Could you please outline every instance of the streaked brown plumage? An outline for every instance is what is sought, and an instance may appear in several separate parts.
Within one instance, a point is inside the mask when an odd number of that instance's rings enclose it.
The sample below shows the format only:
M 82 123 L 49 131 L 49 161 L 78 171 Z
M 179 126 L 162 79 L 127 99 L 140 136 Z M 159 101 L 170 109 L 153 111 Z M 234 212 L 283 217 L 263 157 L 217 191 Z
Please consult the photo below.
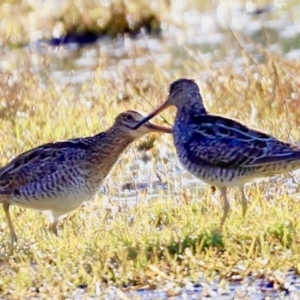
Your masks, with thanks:
M 9 212 L 9 205 L 16 205 L 45 212 L 49 215 L 52 231 L 57 234 L 57 224 L 59 219 L 78 207 L 85 201 L 90 200 L 98 191 L 117 160 L 130 143 L 150 132 L 156 132 L 171 133 L 171 129 L 155 125 L 148 122 L 137 130 L 131 129 L 144 117 L 136 111 L 126 111 L 117 116 L 112 127 L 106 131 L 90 137 L 77 138 L 65 141 L 45 144 L 22 154 L 0 169 L 0 202 L 3 206 L 11 233 L 12 239 L 16 239 L 16 235 Z
M 179 79 L 171 84 L 168 99 L 160 106 L 135 126 L 137 128 L 171 105 L 177 108 L 173 132 L 174 142 L 180 161 L 186 169 L 195 176 L 209 184 L 217 187 L 221 192 L 224 203 L 224 211 L 221 223 L 221 227 L 227 218 L 230 207 L 227 197 L 227 187 L 238 187 L 242 194 L 243 215 L 247 209 L 247 203 L 243 188 L 244 184 L 257 178 L 270 176 L 294 170 L 300 168 L 300 148 L 279 140 L 274 137 L 246 126 L 234 120 L 217 115 L 208 114 L 205 108 L 197 85 L 193 80 L 185 79 Z

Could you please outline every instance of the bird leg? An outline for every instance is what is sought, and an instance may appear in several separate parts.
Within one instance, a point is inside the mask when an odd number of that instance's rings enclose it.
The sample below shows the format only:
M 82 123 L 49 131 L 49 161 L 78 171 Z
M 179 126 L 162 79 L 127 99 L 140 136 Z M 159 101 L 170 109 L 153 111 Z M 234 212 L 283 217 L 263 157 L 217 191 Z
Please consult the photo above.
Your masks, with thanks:
M 244 188 L 245 187 L 242 187 L 238 189 L 240 190 L 242 197 L 242 214 L 244 218 L 247 210 L 247 199 L 245 195 Z
M 11 234 L 11 237 L 12 243 L 17 241 L 17 236 L 14 229 L 13 223 L 11 219 L 9 211 L 9 206 L 11 206 L 7 203 L 3 203 L 3 206 L 6 217 Z
M 51 222 L 50 229 L 56 236 L 58 236 L 57 227 L 58 223 L 58 219 L 55 219 Z
M 221 220 L 221 228 L 222 228 L 224 224 L 229 212 L 230 206 L 227 196 L 227 189 L 226 187 L 222 187 L 221 189 L 220 187 L 221 197 L 222 198 L 224 203 L 223 210 L 223 216 Z

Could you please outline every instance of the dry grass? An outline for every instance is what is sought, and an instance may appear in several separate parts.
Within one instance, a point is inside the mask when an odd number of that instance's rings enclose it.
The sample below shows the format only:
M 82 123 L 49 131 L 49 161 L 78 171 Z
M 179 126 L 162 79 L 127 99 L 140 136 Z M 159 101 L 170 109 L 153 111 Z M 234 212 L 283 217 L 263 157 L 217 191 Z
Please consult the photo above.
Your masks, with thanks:
M 89 2 L 80 0 L 76 1 L 46 1 L 24 0 L 6 1 L 0 13 L 2 24 L 0 28 L 0 36 L 3 44 L 17 46 L 26 44 L 37 39 L 48 38 L 59 33 L 62 35 L 69 33 L 94 33 L 100 36 L 116 36 L 128 32 L 133 33 L 137 33 L 142 27 L 146 27 L 150 31 L 159 32 L 162 18 L 166 18 L 170 5 L 166 0 L 145 1 L 141 0 L 137 5 L 135 1 L 111 0 L 107 1 L 94 0 Z
M 180 286 L 187 282 L 197 282 L 204 276 L 208 281 L 213 278 L 232 280 L 234 274 L 237 280 L 249 275 L 256 277 L 267 276 L 279 269 L 285 271 L 294 267 L 298 273 L 300 266 L 299 190 L 298 185 L 293 189 L 286 186 L 287 174 L 258 186 L 252 185 L 247 189 L 250 205 L 246 218 L 242 219 L 238 192 L 231 192 L 232 211 L 223 232 L 217 230 L 222 213 L 218 194 L 213 194 L 208 186 L 196 186 L 190 191 L 178 176 L 170 176 L 176 162 L 173 158 L 175 151 L 170 137 L 157 138 L 149 154 L 156 167 L 158 161 L 163 165 L 162 178 L 168 181 L 168 188 L 150 201 L 147 192 L 137 191 L 138 205 L 131 207 L 117 201 L 107 204 L 108 198 L 119 199 L 118 187 L 133 179 L 132 165 L 139 154 L 137 149 L 147 148 L 147 139 L 140 140 L 122 156 L 123 164 L 118 164 L 106 185 L 109 191 L 108 195 L 101 195 L 93 202 L 88 203 L 74 213 L 65 221 L 58 239 L 47 231 L 47 221 L 38 212 L 14 208 L 13 216 L 20 239 L 12 250 L 4 214 L 0 212 L 0 297 L 4 299 L 21 299 L 27 297 L 45 299 L 54 296 L 58 299 L 65 299 L 84 286 L 87 295 L 98 294 L 100 284 L 103 297 L 108 286 L 115 286 L 122 289 L 126 286 L 150 288 L 160 287 L 171 281 Z M 0 74 L 0 104 L 1 166 L 21 152 L 45 142 L 85 135 L 89 135 L 108 128 L 117 114 L 127 109 L 149 111 L 166 97 L 167 87 L 171 81 L 181 76 L 192 77 L 199 81 L 209 111 L 237 118 L 285 140 L 299 141 L 299 63 L 286 61 L 282 56 L 271 53 L 254 44 L 264 63 L 256 62 L 253 56 L 241 48 L 240 56 L 244 58 L 243 71 L 237 72 L 233 65 L 218 69 L 195 54 L 182 63 L 182 70 L 169 72 L 167 64 L 164 71 L 152 61 L 142 67 L 133 65 L 124 72 L 119 74 L 119 82 L 101 79 L 101 73 L 107 66 L 102 62 L 94 72 L 94 80 L 75 87 L 71 85 L 57 86 L 52 79 L 48 61 L 43 62 L 48 78 L 46 85 L 25 66 L 30 64 L 25 56 L 21 62 L 22 68 L 10 67 Z M 174 110 L 169 109 L 156 119 L 156 123 L 173 122 Z M 160 151 L 167 148 L 169 152 L 166 156 Z M 206 71 L 205 80 L 199 75 Z M 150 145 L 153 137 L 147 138 Z
M 115 37 L 120 34 L 129 33 L 134 35 L 140 32 L 140 28 L 145 28 L 149 32 L 158 34 L 161 29 L 161 25 L 176 24 L 182 26 L 186 26 L 181 20 L 182 13 L 193 9 L 200 11 L 214 10 L 219 4 L 227 6 L 231 9 L 242 8 L 246 6 L 247 1 L 240 1 L 240 7 L 236 2 L 228 1 L 220 1 L 220 3 L 211 1 L 201 1 L 189 0 L 182 2 L 178 1 L 158 0 L 147 1 L 141 0 L 137 2 L 133 0 L 106 0 L 108 1 L 96 0 L 89 1 L 79 0 L 52 1 L 20 0 L 5 0 L 2 8 L 0 12 L 0 18 L 1 22 L 0 33 L 1 45 L 6 45 L 17 47 L 33 42 L 39 39 L 48 39 L 53 36 L 71 34 L 95 34 L 99 36 L 108 36 Z M 255 0 L 251 2 L 253 6 L 262 7 L 270 2 L 265 0 Z

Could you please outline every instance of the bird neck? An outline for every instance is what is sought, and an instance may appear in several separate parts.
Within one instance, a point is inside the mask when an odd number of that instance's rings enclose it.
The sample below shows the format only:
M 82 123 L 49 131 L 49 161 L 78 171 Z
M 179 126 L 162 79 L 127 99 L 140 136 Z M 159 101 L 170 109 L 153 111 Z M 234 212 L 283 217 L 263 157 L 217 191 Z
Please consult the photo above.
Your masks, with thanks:
M 107 132 L 100 133 L 93 137 L 93 142 L 91 146 L 88 151 L 89 163 L 89 187 L 93 192 L 99 189 L 121 155 L 134 140 L 135 139 L 126 132 L 126 131 L 116 127 L 111 127 Z
M 201 101 L 198 99 L 193 99 L 193 101 L 186 102 L 186 104 L 181 106 L 182 107 L 177 107 L 177 112 L 173 129 L 173 135 L 174 141 L 176 148 L 180 146 L 183 143 L 187 142 L 191 137 L 193 133 L 193 130 L 191 130 L 190 125 L 194 123 L 194 119 L 199 116 L 203 116 L 207 114 L 207 112 Z
M 93 152 L 105 156 L 107 160 L 117 160 L 118 158 L 127 147 L 130 143 L 134 141 L 134 138 L 123 129 L 117 126 L 113 126 L 105 132 L 99 134 L 95 136 L 95 143 L 93 148 Z
M 177 107 L 177 112 L 176 119 L 182 121 L 186 120 L 187 121 L 192 117 L 200 115 L 205 115 L 208 113 L 207 112 L 203 104 L 201 99 L 192 99 L 194 100 L 183 103 L 180 107 Z

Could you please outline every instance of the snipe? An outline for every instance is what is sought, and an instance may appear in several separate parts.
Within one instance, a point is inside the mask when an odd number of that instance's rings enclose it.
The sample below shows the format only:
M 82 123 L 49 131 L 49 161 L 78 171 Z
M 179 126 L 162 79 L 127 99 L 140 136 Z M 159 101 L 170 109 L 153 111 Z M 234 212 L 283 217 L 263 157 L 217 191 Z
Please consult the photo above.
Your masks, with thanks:
M 227 218 L 230 207 L 227 197 L 227 187 L 238 187 L 242 194 L 242 200 L 243 216 L 247 209 L 247 202 L 243 188 L 244 184 L 255 179 L 291 171 L 300 167 L 300 148 L 279 140 L 274 137 L 246 126 L 234 120 L 217 115 L 209 114 L 205 108 L 197 85 L 193 80 L 185 79 L 180 79 L 171 83 L 168 99 L 158 108 L 151 113 L 134 127 L 137 128 L 168 107 L 174 105 L 177 109 L 173 131 L 173 138 L 179 159 L 183 166 L 195 176 L 207 183 L 216 187 L 220 190 L 224 202 L 223 215 L 221 222 L 221 227 Z
M 171 129 L 155 125 L 147 122 L 136 130 L 132 128 L 144 117 L 136 111 L 126 111 L 117 116 L 112 127 L 106 131 L 90 137 L 77 138 L 59 142 L 45 144 L 22 154 L 0 169 L 0 201 L 3 205 L 12 239 L 16 240 L 16 235 L 9 211 L 9 205 L 16 205 L 48 213 L 51 223 L 51 229 L 56 235 L 58 220 L 80 206 L 83 202 L 91 199 L 100 189 L 105 179 L 124 150 L 134 141 L 150 132 L 171 133 Z

